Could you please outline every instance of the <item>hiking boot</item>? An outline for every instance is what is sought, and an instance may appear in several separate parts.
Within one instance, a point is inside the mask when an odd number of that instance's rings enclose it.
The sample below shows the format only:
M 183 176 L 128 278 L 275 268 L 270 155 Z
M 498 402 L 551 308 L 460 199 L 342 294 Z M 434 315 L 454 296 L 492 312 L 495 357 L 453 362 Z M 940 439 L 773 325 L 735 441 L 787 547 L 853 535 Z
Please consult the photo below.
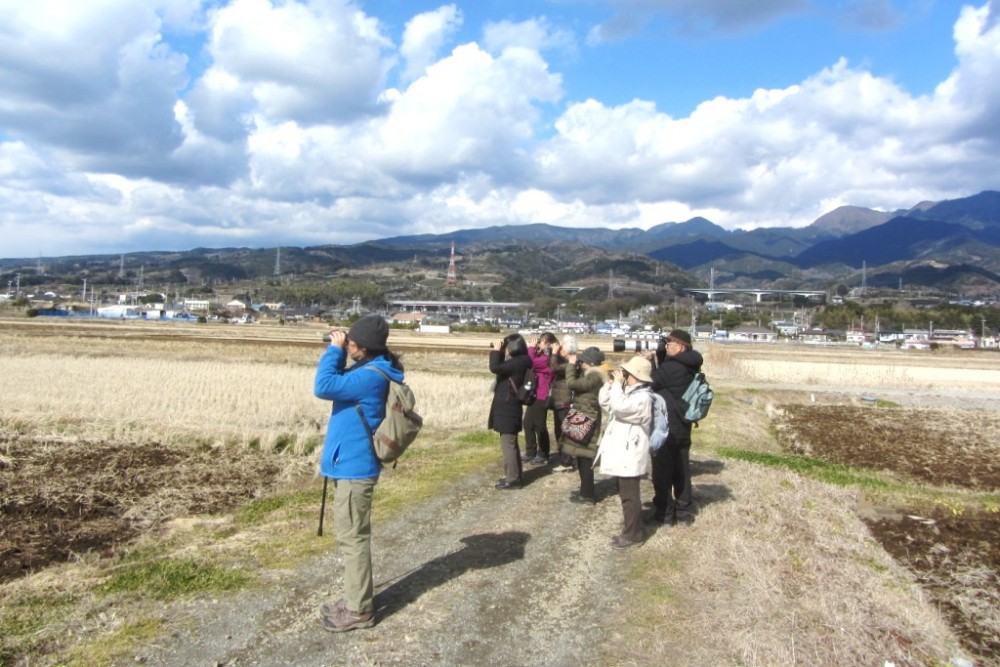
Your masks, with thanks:
M 530 462 L 533 458 L 536 455 L 531 455 L 525 454 L 520 456 L 520 460 L 523 462 Z
M 374 611 L 362 612 L 355 612 L 351 611 L 345 607 L 340 607 L 339 609 L 335 609 L 333 615 L 323 617 L 323 625 L 324 629 L 332 632 L 343 632 L 358 629 L 371 628 L 375 623 Z
M 569 497 L 569 502 L 576 504 L 590 505 L 592 506 L 596 504 L 596 498 L 592 496 L 582 496 L 577 492 L 573 492 Z
M 643 541 L 634 541 L 627 538 L 622 535 L 617 535 L 611 539 L 611 547 L 617 550 L 622 550 L 637 546 L 641 546 Z
M 500 479 L 495 485 L 495 490 L 513 490 L 522 488 L 522 483 L 519 481 L 510 482 L 505 479 Z
M 323 617 L 329 617 L 334 616 L 342 609 L 346 609 L 347 604 L 345 598 L 339 598 L 336 602 L 330 603 L 325 603 L 320 606 L 320 612 Z
M 546 465 L 548 462 L 548 458 L 544 457 L 541 455 L 537 455 L 529 460 L 528 464 L 533 466 Z

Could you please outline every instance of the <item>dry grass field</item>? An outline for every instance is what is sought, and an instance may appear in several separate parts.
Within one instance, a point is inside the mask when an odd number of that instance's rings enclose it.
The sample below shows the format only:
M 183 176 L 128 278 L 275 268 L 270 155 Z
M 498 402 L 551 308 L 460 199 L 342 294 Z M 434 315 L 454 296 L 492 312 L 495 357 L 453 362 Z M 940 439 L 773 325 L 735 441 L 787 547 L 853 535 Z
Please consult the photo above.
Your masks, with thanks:
M 316 489 L 315 460 L 329 405 L 311 396 L 313 370 L 322 351 L 321 328 L 43 320 L 0 320 L 0 597 L 6 611 L 0 613 L 0 665 L 93 664 L 94 648 L 74 649 L 76 640 L 51 634 L 52 612 L 70 616 L 87 592 L 135 552 L 136 538 L 155 533 L 173 541 L 188 518 L 239 513 L 280 499 L 311 520 Z M 795 510 L 763 507 L 750 518 L 767 535 L 769 521 L 831 553 L 854 550 L 863 538 L 849 520 L 828 535 L 809 525 L 817 479 L 847 516 L 860 513 L 885 550 L 914 574 L 978 664 L 1000 664 L 1000 548 L 997 541 L 1000 498 L 1000 355 L 856 350 L 783 346 L 718 345 L 702 348 L 719 403 L 696 436 L 700 470 L 696 493 L 722 526 L 730 513 L 733 527 L 748 520 L 732 496 L 803 494 Z M 394 330 L 390 343 L 403 357 L 427 427 L 407 466 L 429 475 L 434 456 L 451 456 L 448 475 L 482 466 L 496 456 L 491 438 L 481 439 L 490 397 L 485 335 L 424 337 Z M 723 622 L 713 642 L 742 645 L 740 664 L 775 664 L 776 656 L 793 656 L 790 664 L 834 664 L 836 657 L 864 655 L 867 646 L 914 644 L 914 658 L 896 664 L 931 664 L 926 642 L 940 641 L 921 610 L 863 636 L 785 653 L 778 649 L 801 620 L 774 618 L 768 632 Z M 820 631 L 825 623 L 849 626 L 852 608 L 836 600 L 837 592 L 865 586 L 873 557 L 859 552 L 854 563 L 797 561 L 795 542 L 729 542 L 726 557 L 765 558 L 779 564 L 746 600 L 763 610 L 790 606 L 773 587 L 762 587 L 771 575 L 791 577 L 776 586 L 793 590 L 823 573 L 832 597 L 807 610 Z M 716 599 L 710 589 L 732 600 L 724 569 L 742 567 L 719 560 L 677 570 L 678 586 L 705 576 L 703 599 L 690 601 L 692 611 Z M 316 547 L 271 546 L 262 535 L 254 552 L 286 563 Z M 711 480 L 723 460 L 733 470 L 757 470 L 726 489 Z M 719 534 L 695 533 L 688 544 L 670 547 L 714 554 Z M 46 574 L 50 562 L 81 569 L 59 584 Z M 412 484 L 405 472 L 393 479 L 409 498 L 434 492 Z M 468 469 L 455 465 L 455 451 L 467 451 Z M 905 629 L 911 625 L 928 629 L 919 642 Z M 382 504 L 393 506 L 392 486 L 387 486 Z M 227 531 L 199 539 L 230 539 Z M 678 655 L 716 656 L 686 649 Z M 611 351 L 608 339 L 592 341 Z M 685 642 L 684 632 L 668 641 Z
M 0 473 L 4 499 L 0 527 L 0 582 L 91 550 L 112 554 L 114 545 L 173 518 L 230 507 L 273 490 L 279 483 L 313 472 L 330 405 L 311 396 L 314 367 L 322 352 L 321 331 L 237 327 L 226 330 L 192 327 L 165 332 L 160 323 L 131 327 L 119 322 L 80 328 L 75 322 L 33 323 L 26 327 L 11 325 L 0 336 Z M 471 355 L 457 352 L 408 350 L 402 358 L 413 368 L 406 381 L 421 398 L 420 408 L 432 432 L 484 427 L 489 394 L 481 373 L 463 372 Z

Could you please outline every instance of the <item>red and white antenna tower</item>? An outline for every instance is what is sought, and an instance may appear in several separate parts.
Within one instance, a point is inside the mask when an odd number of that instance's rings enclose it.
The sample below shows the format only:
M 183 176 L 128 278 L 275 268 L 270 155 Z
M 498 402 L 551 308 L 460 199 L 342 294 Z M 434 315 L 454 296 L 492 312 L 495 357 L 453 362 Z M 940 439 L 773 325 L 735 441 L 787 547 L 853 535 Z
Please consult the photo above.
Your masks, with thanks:
M 446 280 L 447 284 L 452 285 L 456 284 L 457 280 L 456 260 L 455 249 L 455 242 L 452 240 L 451 247 L 451 251 L 449 265 L 447 271 Z

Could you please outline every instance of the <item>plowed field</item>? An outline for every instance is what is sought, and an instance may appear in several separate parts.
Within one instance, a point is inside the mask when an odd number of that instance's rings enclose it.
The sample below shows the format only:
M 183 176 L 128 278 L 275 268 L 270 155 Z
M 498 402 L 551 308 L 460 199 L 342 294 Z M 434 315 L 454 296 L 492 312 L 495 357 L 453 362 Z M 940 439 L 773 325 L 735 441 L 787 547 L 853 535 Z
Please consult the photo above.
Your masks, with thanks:
M 785 447 L 795 453 L 842 465 L 883 471 L 901 483 L 964 489 L 974 492 L 994 492 L 1000 489 L 1000 413 L 981 410 L 947 410 L 818 405 L 787 405 L 777 411 L 776 426 Z M 866 517 L 870 530 L 888 552 L 914 572 L 971 651 L 991 665 L 1000 653 L 1000 512 L 994 507 L 970 510 L 954 505 L 941 504 L 932 508 L 895 507 L 895 516 Z

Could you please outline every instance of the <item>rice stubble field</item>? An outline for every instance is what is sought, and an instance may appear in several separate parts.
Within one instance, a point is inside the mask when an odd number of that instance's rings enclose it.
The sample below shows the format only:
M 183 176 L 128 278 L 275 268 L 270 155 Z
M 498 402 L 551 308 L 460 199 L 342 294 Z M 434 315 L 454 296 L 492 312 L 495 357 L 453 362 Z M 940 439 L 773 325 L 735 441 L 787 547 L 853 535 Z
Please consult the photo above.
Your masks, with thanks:
M 213 515 L 232 516 L 282 493 L 315 499 L 315 458 L 329 407 L 311 396 L 312 372 L 320 353 L 319 328 L 202 326 L 176 331 L 160 326 L 74 326 L 0 321 L 0 406 L 0 479 L 4 501 L 0 522 L 0 598 L 26 610 L 32 584 L 47 591 L 49 563 L 94 574 L 141 551 L 144 538 L 176 540 L 185 522 L 211 527 Z M 654 614 L 691 595 L 674 613 L 677 628 L 697 621 L 706 601 L 737 598 L 717 568 L 685 564 L 685 554 L 701 545 L 710 554 L 721 537 L 700 525 L 712 518 L 746 522 L 735 494 L 758 494 L 760 483 L 774 483 L 776 494 L 817 493 L 814 483 L 785 474 L 787 460 L 818 461 L 865 473 L 834 495 L 849 515 L 861 514 L 873 536 L 919 582 L 962 641 L 965 652 L 985 664 L 997 664 L 997 482 L 998 411 L 983 389 L 1000 370 L 1000 359 L 896 354 L 809 350 L 790 355 L 778 347 L 714 346 L 706 349 L 707 369 L 720 392 L 719 405 L 696 435 L 696 495 L 705 510 L 686 540 L 655 532 L 632 566 L 638 581 L 655 581 L 675 599 L 642 601 Z M 434 427 L 428 431 L 443 442 L 482 432 L 489 395 L 485 359 L 487 336 L 445 337 L 429 341 L 411 333 L 393 332 L 393 345 L 405 351 L 409 379 Z M 735 627 L 692 648 L 690 634 L 660 642 L 637 641 L 651 652 L 630 657 L 636 665 L 665 651 L 695 660 L 733 659 L 735 643 L 743 664 L 772 664 L 789 649 L 779 631 L 790 619 L 773 622 L 773 638 L 757 623 L 751 631 Z M 36 628 L 25 627 L 46 640 L 4 641 L 0 664 L 41 664 L 73 656 L 73 642 L 48 627 Z M 658 547 L 662 555 L 678 559 L 676 572 L 643 573 Z M 790 509 L 777 507 L 758 516 L 761 531 L 770 520 L 799 526 Z M 833 645 L 814 649 L 813 659 L 855 655 L 864 649 Z M 742 591 L 748 604 L 790 606 L 763 590 Z M 727 476 L 747 465 L 758 468 L 746 489 Z M 928 664 L 929 649 L 918 642 L 911 661 L 896 657 L 897 664 Z M 546 493 L 561 493 L 557 475 L 535 487 Z M 913 643 L 906 630 L 895 629 L 889 645 Z M 706 592 L 687 591 L 685 581 L 704 576 Z M 799 557 L 781 547 L 772 558 L 794 562 Z M 491 453 L 488 446 L 469 449 L 471 460 Z M 740 462 L 746 452 L 779 458 Z M 714 567 L 741 568 L 719 556 Z M 734 553 L 762 546 L 731 543 Z M 405 483 L 406 472 L 380 485 Z M 814 615 L 834 614 L 832 602 Z M 941 638 L 937 649 L 955 652 Z

